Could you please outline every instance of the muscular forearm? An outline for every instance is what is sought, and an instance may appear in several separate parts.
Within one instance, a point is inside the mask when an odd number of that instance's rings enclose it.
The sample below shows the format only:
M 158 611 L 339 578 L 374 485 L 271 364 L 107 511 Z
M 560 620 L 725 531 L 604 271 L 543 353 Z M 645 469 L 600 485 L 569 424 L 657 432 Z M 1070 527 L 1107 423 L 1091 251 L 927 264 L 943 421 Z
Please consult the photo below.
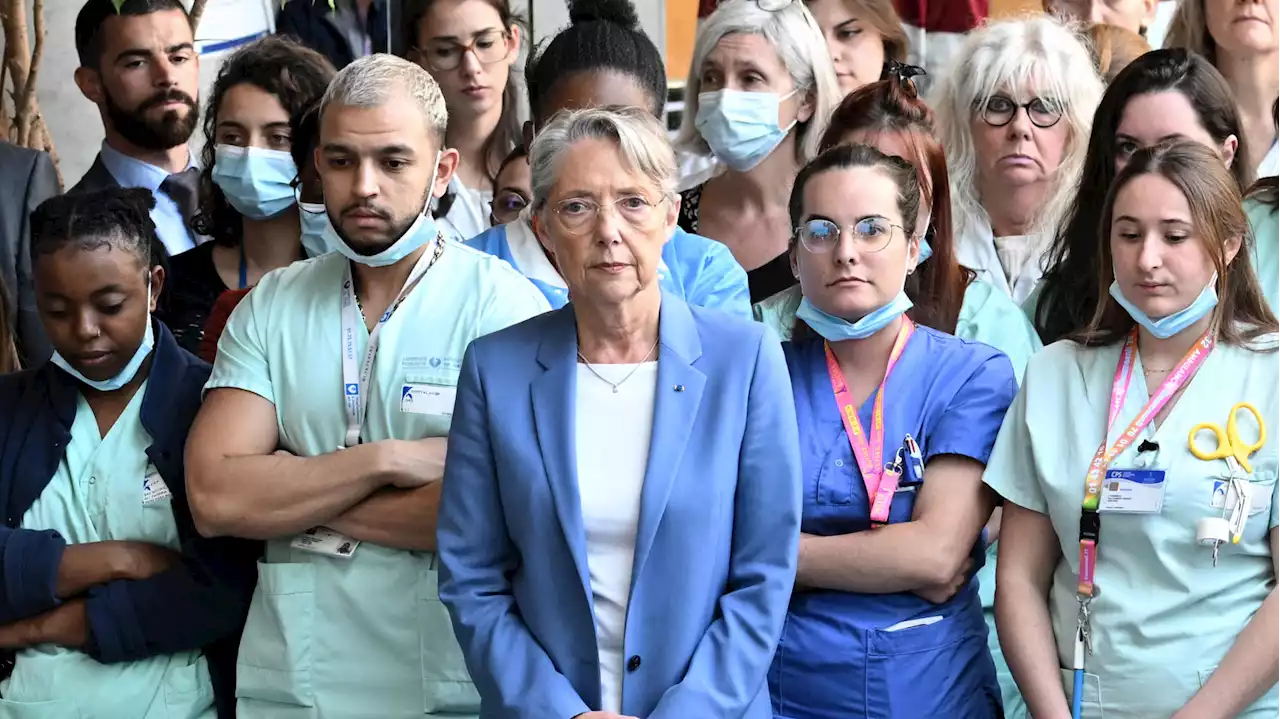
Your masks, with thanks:
M 326 524 L 367 497 L 386 482 L 379 443 L 371 443 L 315 457 L 296 457 L 284 453 L 224 458 L 198 463 L 188 462 L 188 481 L 191 507 L 198 529 L 206 536 L 234 536 L 252 539 L 270 539 L 292 535 L 312 527 Z
M 1039 719 L 1068 719 L 1070 714 L 1062 683 L 1053 628 L 1048 606 L 1047 586 L 1044 592 L 1020 577 L 1000 576 L 997 586 L 995 607 L 996 623 L 1002 651 L 1031 715 Z
M 58 571 L 57 584 L 55 590 L 57 598 L 65 600 L 80 595 L 92 587 L 129 576 L 128 568 L 120 563 L 125 554 L 116 550 L 111 542 L 95 542 L 91 543 L 68 545 L 63 552 Z
M 42 644 L 52 644 L 72 648 L 82 648 L 88 639 L 88 623 L 85 600 L 77 599 L 65 603 L 54 609 L 39 615 L 0 627 L 0 649 L 19 650 Z
M 870 594 L 907 592 L 944 583 L 956 575 L 967 556 L 934 540 L 924 523 L 911 521 L 845 535 L 827 536 L 802 535 L 796 583 L 804 587 Z
M 412 551 L 436 551 L 436 529 L 442 482 L 435 481 L 421 487 L 409 490 L 388 487 L 378 491 L 341 514 L 326 525 L 336 531 L 364 542 Z
M 1280 631 L 1280 601 L 1274 588 L 1259 610 L 1244 628 L 1218 667 L 1174 719 L 1225 719 L 1239 715 L 1276 683 L 1280 668 L 1280 647 L 1275 640 Z

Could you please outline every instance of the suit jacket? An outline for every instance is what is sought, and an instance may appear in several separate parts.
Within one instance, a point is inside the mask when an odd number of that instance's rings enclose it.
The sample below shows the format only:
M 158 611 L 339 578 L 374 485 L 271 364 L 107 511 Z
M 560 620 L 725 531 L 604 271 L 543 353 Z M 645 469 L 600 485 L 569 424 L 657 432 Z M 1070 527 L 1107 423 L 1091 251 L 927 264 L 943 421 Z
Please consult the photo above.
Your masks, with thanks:
M 30 214 L 43 201 L 60 193 L 56 171 L 49 156 L 45 153 L 0 142 L 0 281 L 13 299 L 9 323 L 15 330 L 20 358 L 25 366 L 33 366 L 47 360 L 51 351 L 36 310 L 30 251 Z
M 626 627 L 623 713 L 644 718 L 680 719 L 721 717 L 772 718 L 765 680 L 785 618 L 795 576 L 801 512 L 800 463 L 794 405 L 781 346 L 762 326 L 715 310 L 696 308 L 666 293 L 662 298 L 655 410 L 638 525 Z M 564 719 L 601 707 L 600 677 L 589 572 L 575 460 L 576 325 L 573 304 L 472 342 L 464 357 L 450 433 L 438 533 L 441 598 L 451 612 L 455 631 L 482 699 L 481 718 Z
M 95 158 L 94 162 L 77 184 L 68 190 L 68 194 L 79 194 L 112 188 L 120 186 L 118 182 L 104 164 L 99 153 Z
M 330 0 L 287 0 L 276 15 L 276 34 L 291 36 L 304 45 L 326 56 L 336 68 L 341 69 L 355 59 L 344 33 L 331 18 Z M 366 27 L 373 53 L 390 53 L 387 29 L 388 16 L 387 3 L 381 0 L 375 0 L 370 7 Z

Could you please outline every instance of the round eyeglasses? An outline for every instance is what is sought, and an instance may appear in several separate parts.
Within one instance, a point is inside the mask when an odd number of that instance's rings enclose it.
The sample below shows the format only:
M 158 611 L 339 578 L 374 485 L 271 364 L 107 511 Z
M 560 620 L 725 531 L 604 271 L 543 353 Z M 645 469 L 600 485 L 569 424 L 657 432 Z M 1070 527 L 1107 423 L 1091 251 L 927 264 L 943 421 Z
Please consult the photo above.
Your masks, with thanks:
M 488 30 L 475 35 L 469 43 L 465 44 L 450 40 L 430 41 L 421 53 L 422 57 L 431 68 L 438 71 L 449 71 L 458 68 L 466 52 L 472 52 L 481 65 L 489 65 L 505 60 L 509 55 L 508 39 L 509 35 L 506 31 L 496 30 Z
M 505 191 L 498 194 L 494 199 L 492 205 L 492 214 L 503 224 L 513 221 L 528 204 L 526 197 L 515 191 Z
M 1063 111 L 1061 104 L 1052 99 L 1037 97 L 1021 105 L 1005 95 L 996 94 L 989 98 L 986 103 L 978 108 L 982 118 L 986 123 L 994 127 L 1002 127 L 1008 125 L 1021 109 L 1025 109 L 1032 124 L 1043 129 L 1056 125 L 1062 119 Z
M 555 214 L 564 230 L 572 234 L 584 234 L 593 228 L 603 207 L 600 203 L 584 198 L 569 198 L 561 201 L 549 207 Z M 664 197 L 656 201 L 652 201 L 640 195 L 628 195 L 608 203 L 627 224 L 639 228 L 647 227 L 654 217 L 658 206 L 668 198 Z
M 881 217 L 868 217 L 860 220 L 848 228 L 850 237 L 859 252 L 876 253 L 886 248 L 892 238 L 894 228 L 903 229 L 900 225 L 893 224 Z M 845 230 L 831 219 L 815 218 L 802 223 L 796 230 L 796 234 L 805 249 L 814 254 L 825 254 L 831 252 L 836 246 Z

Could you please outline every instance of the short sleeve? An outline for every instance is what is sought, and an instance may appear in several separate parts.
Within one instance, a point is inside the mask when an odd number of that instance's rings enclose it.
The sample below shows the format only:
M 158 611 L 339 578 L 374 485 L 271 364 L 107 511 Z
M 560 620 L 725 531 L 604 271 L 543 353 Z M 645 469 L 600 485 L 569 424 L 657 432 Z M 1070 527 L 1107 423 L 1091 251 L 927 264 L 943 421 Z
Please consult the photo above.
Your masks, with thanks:
M 477 336 L 484 336 L 550 311 L 551 307 L 543 294 L 531 281 L 502 261 L 495 259 L 491 270 L 494 280 L 489 300 L 481 316 Z
M 218 343 L 216 357 L 211 377 L 205 387 L 205 392 L 220 388 L 236 388 L 255 393 L 274 404 L 275 400 L 271 382 L 266 340 L 266 314 L 276 286 L 269 275 L 235 307 L 226 323 Z
M 1005 355 L 993 352 L 983 360 L 955 394 L 934 427 L 927 436 L 924 449 L 926 462 L 936 456 L 947 454 L 969 457 L 986 465 L 1002 421 L 1017 389 L 1011 364 Z
M 1024 508 L 1047 515 L 1048 506 L 1036 472 L 1031 442 L 1026 422 L 1027 392 L 1025 385 L 1015 399 L 1005 417 L 983 476 L 983 481 L 1005 500 Z

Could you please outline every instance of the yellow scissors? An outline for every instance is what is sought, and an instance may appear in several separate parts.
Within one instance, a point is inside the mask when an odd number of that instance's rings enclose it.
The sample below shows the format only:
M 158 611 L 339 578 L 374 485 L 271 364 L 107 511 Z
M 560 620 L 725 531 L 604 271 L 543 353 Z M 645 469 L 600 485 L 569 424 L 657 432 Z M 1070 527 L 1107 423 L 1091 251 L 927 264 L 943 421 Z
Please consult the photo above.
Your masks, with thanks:
M 1234 404 L 1228 418 L 1225 431 L 1221 425 L 1206 422 L 1195 425 L 1191 430 L 1188 439 L 1190 452 L 1199 459 L 1209 461 L 1219 459 L 1225 460 L 1234 477 L 1240 477 L 1239 473 L 1248 474 L 1252 473 L 1249 457 L 1264 446 L 1266 439 L 1266 431 L 1262 416 L 1255 406 L 1246 402 Z M 1258 424 L 1259 432 L 1256 442 L 1246 444 L 1240 437 L 1237 422 L 1237 415 L 1243 409 L 1252 414 Z M 1217 445 L 1216 449 L 1207 452 L 1197 447 L 1196 439 L 1199 433 L 1205 430 L 1211 431 L 1216 435 Z

